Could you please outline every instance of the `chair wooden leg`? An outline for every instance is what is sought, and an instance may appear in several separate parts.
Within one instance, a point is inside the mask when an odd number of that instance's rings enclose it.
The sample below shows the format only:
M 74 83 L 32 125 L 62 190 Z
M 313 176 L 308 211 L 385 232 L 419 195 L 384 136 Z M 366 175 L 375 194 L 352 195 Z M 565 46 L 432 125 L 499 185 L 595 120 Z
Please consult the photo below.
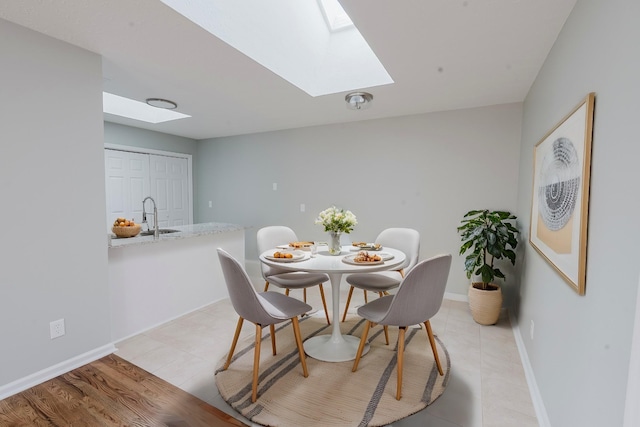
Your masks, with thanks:
M 289 296 L 290 291 L 291 290 L 287 288 L 285 291 L 285 295 L 288 296 Z
M 239 317 L 236 329 L 232 343 L 227 359 L 224 366 L 223 365 L 223 370 L 226 370 L 229 366 L 231 362 L 232 357 L 240 334 L 244 319 L 241 317 Z
M 265 292 L 267 291 L 269 286 L 269 282 L 267 281 L 265 281 L 264 293 Z
M 385 294 L 385 293 L 381 291 L 380 293 L 379 291 L 379 296 L 380 298 L 384 296 Z
M 252 402 L 255 403 L 257 399 L 257 394 L 258 374 L 259 370 L 260 350 L 262 329 L 262 325 L 256 324 L 255 342 L 254 355 L 253 378 L 252 387 Z
M 317 286 L 319 286 L 320 296 L 321 294 L 321 299 L 327 322 L 330 326 L 331 323 L 329 317 L 326 303 L 325 296 L 322 283 L 321 283 Z
M 405 276 L 404 269 L 399 269 L 401 270 L 397 270 L 400 274 L 403 279 Z
M 303 300 L 306 304 L 307 300 L 307 288 L 304 288 L 303 291 Z
M 367 320 L 364 330 L 363 330 L 360 342 L 352 370 L 352 373 L 356 371 L 366 343 L 369 330 L 371 326 L 371 322 Z
M 397 359 L 397 388 L 396 399 L 400 400 L 401 398 L 402 378 L 403 374 L 403 361 L 404 351 L 405 335 L 406 327 L 400 327 L 399 330 L 398 342 Z
M 345 322 L 346 317 L 348 308 L 349 306 L 353 291 L 354 291 L 354 287 L 352 286 L 350 286 L 350 288 L 347 299 L 343 315 L 342 320 L 342 322 Z
M 272 347 L 272 352 L 275 357 L 276 354 L 276 343 L 275 328 L 274 324 L 271 324 L 270 327 L 270 331 Z
M 305 378 L 308 377 L 308 372 L 306 363 L 306 359 L 304 351 L 301 337 L 301 333 L 299 327 L 299 322 L 296 316 L 291 319 L 295 338 L 298 349 L 300 361 L 303 369 L 303 375 Z
M 365 290 L 363 290 L 365 303 L 368 303 L 367 291 Z
M 386 343 L 386 345 L 389 345 L 389 341 L 388 326 L 386 325 L 383 326 L 384 330 L 385 337 Z
M 436 347 L 436 345 L 429 319 L 428 320 L 424 322 L 424 323 L 429 340 L 439 373 L 442 377 L 443 373 L 443 372 Z

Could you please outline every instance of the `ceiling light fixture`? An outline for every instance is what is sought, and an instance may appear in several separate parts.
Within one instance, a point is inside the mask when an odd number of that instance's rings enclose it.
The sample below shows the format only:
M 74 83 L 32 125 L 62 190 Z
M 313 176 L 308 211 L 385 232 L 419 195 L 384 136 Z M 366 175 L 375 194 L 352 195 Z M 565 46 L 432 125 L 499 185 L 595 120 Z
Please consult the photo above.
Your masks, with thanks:
M 370 93 L 364 92 L 353 92 L 345 95 L 345 100 L 347 103 L 347 108 L 351 109 L 356 110 L 366 109 L 370 107 L 373 97 Z
M 148 98 L 147 100 L 146 98 L 146 103 L 151 106 L 158 108 L 168 109 L 172 110 L 177 108 L 177 104 L 174 102 L 169 100 L 158 98 Z

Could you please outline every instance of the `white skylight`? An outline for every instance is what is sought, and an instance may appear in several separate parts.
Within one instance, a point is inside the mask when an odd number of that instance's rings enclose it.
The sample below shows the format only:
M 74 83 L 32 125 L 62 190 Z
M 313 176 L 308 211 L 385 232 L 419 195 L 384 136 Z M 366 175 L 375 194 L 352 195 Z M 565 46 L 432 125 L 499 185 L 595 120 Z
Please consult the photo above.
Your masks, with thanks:
M 123 97 L 109 93 L 103 91 L 103 112 L 141 121 L 152 123 L 159 123 L 189 117 L 191 116 L 177 112 L 177 111 L 154 107 L 142 102 Z
M 331 31 L 336 31 L 352 27 L 354 26 L 353 22 L 337 0 L 318 0 L 319 4 L 327 25 Z
M 331 31 L 326 23 L 320 3 L 308 0 L 244 0 L 240 1 L 218 0 L 160 0 L 165 4 L 217 37 L 312 96 L 318 96 L 389 84 L 394 82 L 353 23 L 344 27 L 346 14 L 340 18 L 344 11 L 340 5 L 325 5 L 329 18 L 343 26 L 340 31 Z

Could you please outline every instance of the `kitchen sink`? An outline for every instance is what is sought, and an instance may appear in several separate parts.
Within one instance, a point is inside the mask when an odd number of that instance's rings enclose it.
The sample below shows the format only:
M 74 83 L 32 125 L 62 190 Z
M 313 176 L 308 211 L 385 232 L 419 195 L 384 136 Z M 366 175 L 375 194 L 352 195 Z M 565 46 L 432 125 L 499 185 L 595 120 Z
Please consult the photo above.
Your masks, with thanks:
M 179 232 L 179 230 L 169 229 L 160 229 L 158 230 L 159 234 L 167 234 L 172 233 Z M 154 234 L 154 230 L 150 230 L 146 231 L 143 231 L 139 233 L 142 236 L 147 236 L 152 235 Z

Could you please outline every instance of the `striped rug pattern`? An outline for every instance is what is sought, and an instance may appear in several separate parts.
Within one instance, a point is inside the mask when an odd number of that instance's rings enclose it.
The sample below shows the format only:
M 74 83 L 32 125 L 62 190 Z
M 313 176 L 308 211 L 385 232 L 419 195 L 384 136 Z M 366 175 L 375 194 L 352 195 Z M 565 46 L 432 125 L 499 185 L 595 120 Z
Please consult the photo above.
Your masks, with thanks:
M 397 328 L 389 327 L 390 345 L 385 345 L 382 326 L 375 326 L 369 334 L 371 349 L 361 360 L 357 372 L 351 372 L 353 362 L 328 363 L 307 357 L 309 377 L 303 377 L 290 321 L 276 326 L 277 355 L 273 356 L 267 327 L 262 341 L 257 402 L 251 404 L 251 394 L 254 338 L 250 337 L 238 343 L 233 361 L 227 370 L 221 371 L 225 358 L 219 362 L 215 374 L 217 386 L 223 399 L 244 416 L 254 422 L 266 426 L 282 427 L 321 426 L 384 426 L 424 409 L 443 393 L 449 379 L 450 367 L 449 355 L 441 341 L 436 337 L 439 356 L 445 375 L 439 376 L 424 327 L 410 327 L 406 333 L 402 400 L 396 401 L 396 364 Z M 329 334 L 331 329 L 322 317 L 304 317 L 299 321 L 303 340 L 319 334 Z M 360 337 L 364 324 L 362 319 L 355 316 L 340 325 L 342 333 Z

